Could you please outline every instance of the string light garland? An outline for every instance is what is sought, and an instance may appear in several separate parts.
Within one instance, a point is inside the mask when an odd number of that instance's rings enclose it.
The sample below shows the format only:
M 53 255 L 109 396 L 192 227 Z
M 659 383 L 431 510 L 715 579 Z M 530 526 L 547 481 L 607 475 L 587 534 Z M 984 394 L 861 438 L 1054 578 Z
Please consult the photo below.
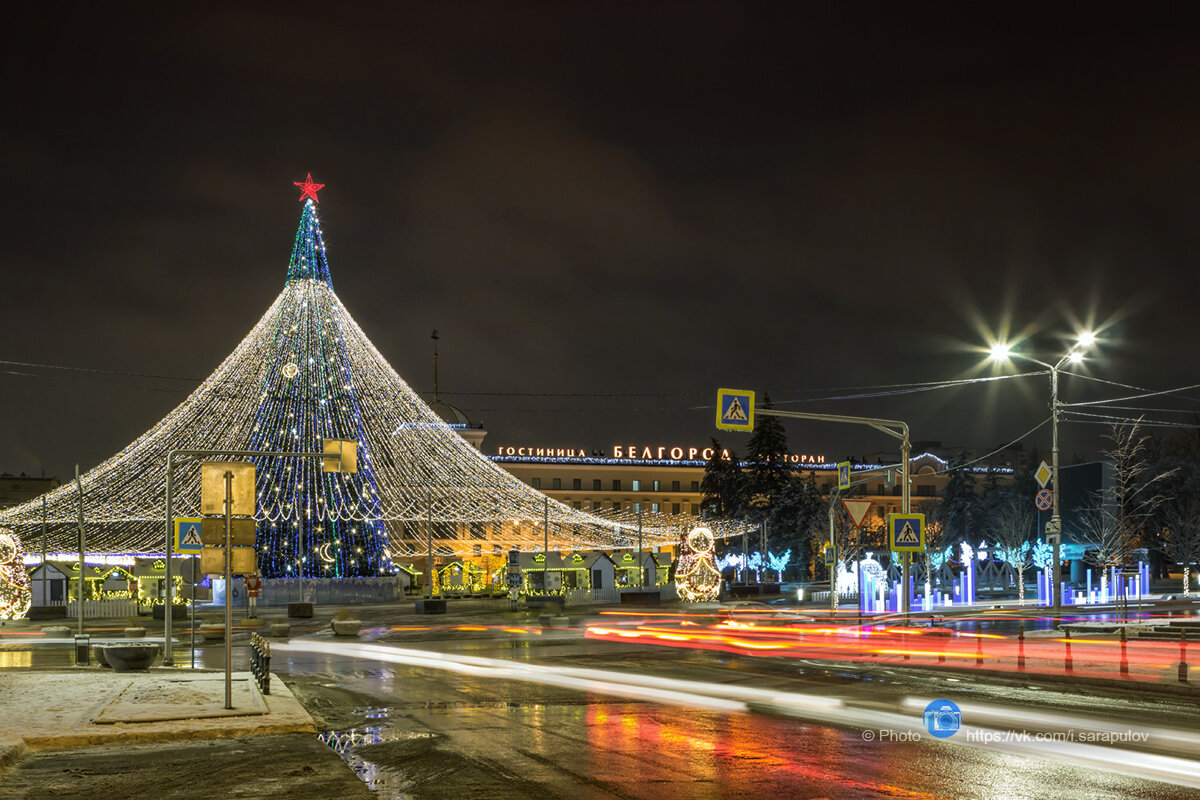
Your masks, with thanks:
M 32 595 L 29 574 L 24 564 L 24 550 L 20 539 L 13 531 L 0 529 L 0 620 L 17 619 L 24 617 L 31 605 Z
M 333 290 L 315 191 L 310 174 L 301 186 L 303 207 L 283 290 L 247 336 L 198 388 L 146 433 L 99 466 L 37 500 L 0 511 L 0 521 L 40 549 L 68 550 L 77 544 L 76 520 L 81 489 L 89 554 L 162 553 L 166 455 L 172 450 L 320 452 L 322 438 L 352 439 L 358 443 L 358 473 L 324 473 L 319 459 L 257 458 L 257 550 L 264 577 L 353 577 L 393 573 L 395 559 L 425 554 L 429 537 L 438 556 L 473 556 L 542 549 L 546 538 L 558 550 L 609 550 L 635 547 L 638 540 L 638 519 L 628 515 L 603 516 L 578 510 L 543 495 L 488 459 L 445 423 L 393 369 L 355 322 Z M 696 523 L 689 515 L 650 515 L 642 519 L 643 546 L 673 545 Z M 176 469 L 172 484 L 174 514 L 181 517 L 200 516 L 199 467 L 193 464 Z M 730 521 L 709 524 L 722 537 L 741 534 L 742 524 Z
M 680 598 L 687 602 L 711 602 L 717 600 L 720 594 L 721 576 L 715 561 L 713 532 L 707 528 L 695 528 L 686 537 L 676 568 L 676 589 Z

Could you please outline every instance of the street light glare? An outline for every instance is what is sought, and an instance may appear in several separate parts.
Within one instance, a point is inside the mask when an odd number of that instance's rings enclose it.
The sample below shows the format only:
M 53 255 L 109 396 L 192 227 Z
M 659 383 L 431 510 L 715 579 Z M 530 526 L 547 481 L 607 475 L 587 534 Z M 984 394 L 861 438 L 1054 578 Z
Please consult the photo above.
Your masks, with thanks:
M 997 343 L 990 346 L 990 356 L 991 360 L 999 362 L 1009 360 L 1011 353 L 1011 347 L 1003 343 Z
M 1078 351 L 1075 351 L 1070 354 L 1069 358 L 1069 362 L 1074 364 L 1078 364 L 1084 362 L 1084 357 L 1082 353 Z
M 1082 347 L 1091 347 L 1096 342 L 1096 334 L 1091 331 L 1084 331 L 1078 335 L 1078 345 Z

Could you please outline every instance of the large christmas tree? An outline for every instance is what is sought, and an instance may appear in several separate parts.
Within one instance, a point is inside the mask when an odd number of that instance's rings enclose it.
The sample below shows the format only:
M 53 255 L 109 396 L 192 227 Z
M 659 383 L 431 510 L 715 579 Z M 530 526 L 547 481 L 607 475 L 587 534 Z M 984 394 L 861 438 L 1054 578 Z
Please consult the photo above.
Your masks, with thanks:
M 271 452 L 320 452 L 323 438 L 346 439 L 358 442 L 358 472 L 349 475 L 323 471 L 320 460 L 274 457 L 258 459 L 259 520 L 257 535 L 260 569 L 265 577 L 337 577 L 378 575 L 385 564 L 386 535 L 372 461 L 345 333 L 341 330 L 317 209 L 317 188 L 310 178 L 302 185 L 304 205 L 292 252 L 280 312 L 273 316 L 261 388 L 261 400 L 251 434 L 250 449 Z

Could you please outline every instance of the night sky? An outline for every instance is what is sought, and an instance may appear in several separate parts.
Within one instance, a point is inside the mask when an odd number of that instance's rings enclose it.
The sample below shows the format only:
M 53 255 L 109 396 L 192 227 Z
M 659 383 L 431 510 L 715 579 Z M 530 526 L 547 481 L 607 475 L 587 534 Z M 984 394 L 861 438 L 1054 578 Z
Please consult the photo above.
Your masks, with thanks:
M 1048 414 L 1045 377 L 870 399 L 822 399 L 877 391 L 859 388 L 990 375 L 975 350 L 1001 329 L 1032 336 L 1023 349 L 1050 360 L 1081 325 L 1102 326 L 1102 344 L 1084 369 L 1097 378 L 1156 389 L 1200 383 L 1197 257 L 1200 227 L 1200 56 L 1194 19 L 1104 15 L 1095 4 L 1062 5 L 1048 18 L 1043 3 L 591 4 L 466 3 L 96 6 L 7 19 L 2 127 L 4 271 L 0 360 L 101 370 L 95 373 L 6 365 L 0 373 L 0 471 L 69 475 L 116 452 L 167 413 L 236 346 L 281 290 L 301 206 L 291 182 L 315 177 L 335 290 L 376 346 L 417 391 L 433 392 L 430 331 L 439 330 L 441 396 L 488 426 L 487 453 L 504 444 L 603 449 L 622 443 L 702 445 L 714 434 L 712 405 L 719 385 L 766 390 L 781 408 L 902 418 L 918 439 L 986 450 L 1022 435 Z M 864 429 L 791 422 L 792 450 L 838 458 L 892 449 L 891 439 Z M 1066 455 L 1094 453 L 1100 425 L 1065 425 Z M 1066 377 L 1064 401 L 1120 396 L 1130 391 Z M 1048 448 L 1048 427 L 1026 442 Z M 725 443 L 743 449 L 745 435 L 723 434 Z

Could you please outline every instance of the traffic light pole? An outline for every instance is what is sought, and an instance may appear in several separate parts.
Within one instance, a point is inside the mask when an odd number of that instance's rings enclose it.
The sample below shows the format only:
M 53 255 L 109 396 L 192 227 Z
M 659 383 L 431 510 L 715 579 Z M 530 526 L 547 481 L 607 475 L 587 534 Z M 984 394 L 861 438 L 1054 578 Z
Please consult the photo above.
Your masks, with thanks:
M 901 441 L 902 501 L 902 513 L 907 514 L 911 512 L 910 479 L 910 455 L 911 445 L 908 425 L 904 422 L 895 420 L 805 412 L 783 411 L 774 409 L 758 408 L 754 412 L 758 414 L 778 417 L 865 425 L 881 431 Z M 909 575 L 910 563 L 910 553 L 902 552 L 902 572 L 901 611 L 906 615 L 910 613 Z M 831 591 L 836 591 L 835 581 L 831 586 Z M 831 535 L 832 531 L 832 509 L 831 511 Z

